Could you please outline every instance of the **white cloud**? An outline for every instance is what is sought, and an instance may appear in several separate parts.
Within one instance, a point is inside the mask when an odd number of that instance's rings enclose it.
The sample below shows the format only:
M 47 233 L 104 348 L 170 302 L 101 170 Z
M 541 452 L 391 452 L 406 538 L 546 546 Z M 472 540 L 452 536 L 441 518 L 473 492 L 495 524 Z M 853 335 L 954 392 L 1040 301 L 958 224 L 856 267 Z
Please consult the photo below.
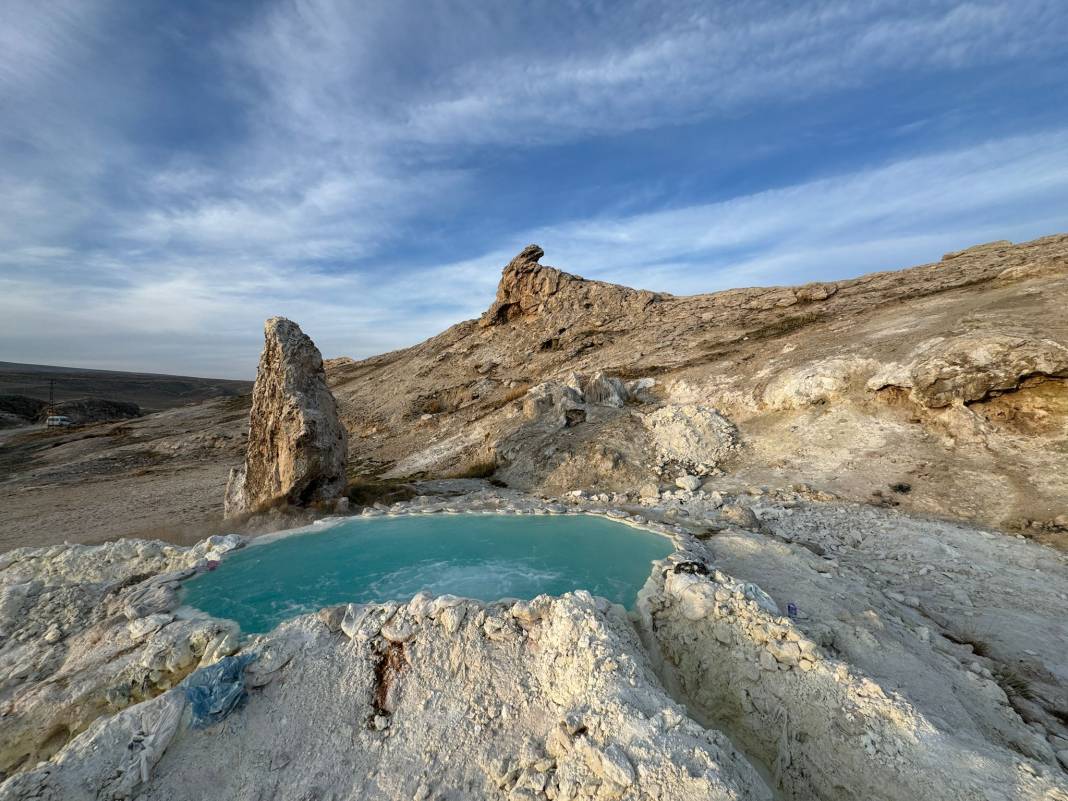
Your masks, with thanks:
M 377 14 L 342 0 L 310 0 L 279 4 L 242 40 L 243 56 L 259 75 L 271 101 L 264 111 L 275 122 L 339 144 L 409 141 L 426 145 L 560 141 L 595 132 L 619 132 L 710 116 L 750 103 L 777 100 L 793 102 L 832 89 L 859 85 L 881 70 L 990 65 L 1026 52 L 1058 47 L 1068 34 L 1068 19 L 1048 1 L 923 3 L 828 1 L 784 7 L 778 4 L 712 5 L 705 3 L 673 3 L 655 18 L 613 13 L 575 25 L 576 9 L 563 5 L 542 9 L 538 19 L 483 17 L 470 9 L 443 16 L 437 4 L 420 4 L 420 14 Z M 417 64 L 408 75 L 392 56 L 401 25 Z M 430 24 L 439 26 L 430 50 L 419 50 Z
M 849 276 L 937 259 L 945 251 L 994 238 L 1030 238 L 1059 230 L 1068 212 L 1068 130 L 1053 133 L 999 140 L 964 150 L 909 159 L 858 172 L 713 203 L 620 218 L 585 220 L 523 232 L 508 248 L 422 270 L 400 264 L 377 280 L 358 273 L 333 273 L 263 262 L 236 263 L 222 269 L 193 259 L 162 265 L 152 272 L 125 271 L 129 284 L 86 289 L 39 280 L 40 274 L 0 284 L 0 342 L 30 348 L 23 332 L 40 330 L 42 321 L 68 333 L 69 362 L 105 364 L 98 356 L 102 349 L 115 356 L 106 366 L 135 367 L 140 354 L 176 342 L 188 342 L 188 353 L 166 353 L 170 370 L 249 376 L 254 367 L 262 319 L 280 313 L 298 320 L 328 354 L 363 356 L 412 344 L 484 309 L 492 298 L 500 269 L 524 244 L 535 240 L 547 250 L 545 263 L 591 277 L 681 294 L 745 285 L 782 283 Z M 41 253 L 39 259 L 64 258 L 65 254 Z
M 199 47 L 238 121 L 232 139 L 172 148 L 137 138 L 154 120 L 138 117 L 160 90 L 145 78 L 155 56 L 146 37 L 120 33 L 129 7 L 102 0 L 7 4 L 0 14 L 0 358 L 213 374 L 251 374 L 263 318 L 280 312 L 300 321 L 328 354 L 368 355 L 415 342 L 488 305 L 502 265 L 529 240 L 544 245 L 550 265 L 600 278 L 680 293 L 751 283 L 791 282 L 909 264 L 985 238 L 1026 237 L 1064 227 L 1068 138 L 1063 131 L 965 147 L 712 203 L 620 216 L 598 214 L 538 228 L 520 219 L 497 238 L 509 241 L 478 257 L 452 253 L 436 268 L 383 257 L 392 244 L 427 235 L 424 218 L 463 209 L 466 193 L 479 190 L 479 147 L 491 145 L 530 155 L 539 146 L 793 104 L 893 72 L 978 67 L 1062 46 L 1068 19 L 1052 2 L 819 2 L 796 5 L 676 3 L 595 14 L 581 2 L 532 9 L 481 3 L 354 4 L 337 0 L 278 0 Z
M 814 277 L 847 277 L 875 270 L 905 267 L 989 238 L 1033 237 L 1062 230 L 1068 215 L 1068 129 L 1055 132 L 996 140 L 974 147 L 910 158 L 857 172 L 712 203 L 621 218 L 587 220 L 543 229 L 529 234 L 548 249 L 546 262 L 595 277 L 677 293 L 693 293 L 750 284 L 799 283 Z

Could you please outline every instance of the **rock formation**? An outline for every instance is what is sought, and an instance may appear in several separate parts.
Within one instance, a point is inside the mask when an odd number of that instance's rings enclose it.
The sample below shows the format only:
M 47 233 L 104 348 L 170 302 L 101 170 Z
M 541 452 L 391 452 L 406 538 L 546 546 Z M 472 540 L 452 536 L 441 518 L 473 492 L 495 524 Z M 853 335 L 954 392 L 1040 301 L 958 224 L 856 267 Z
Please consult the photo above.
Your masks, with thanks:
M 600 512 L 672 537 L 676 552 L 654 565 L 637 603 L 638 618 L 584 591 L 489 603 L 421 592 L 405 603 L 343 604 L 293 618 L 265 635 L 242 641 L 228 623 L 182 609 L 180 582 L 244 544 L 233 534 L 185 548 L 144 541 L 21 549 L 0 555 L 0 801 L 123 799 L 277 798 L 566 800 L 621 799 L 756 801 L 954 799 L 1057 800 L 1068 797 L 1063 605 L 1068 599 L 1068 566 L 1042 546 L 949 523 L 910 518 L 882 509 L 748 495 L 727 499 L 692 489 L 648 502 L 641 517 L 613 506 L 606 496 L 547 503 L 510 490 L 398 501 L 389 514 Z M 194 726 L 188 686 L 235 662 L 246 666 L 236 679 L 244 705 L 208 710 L 222 722 Z
M 1068 471 L 1068 281 L 1068 235 L 1057 235 L 1023 244 L 990 243 L 924 266 L 796 287 L 753 287 L 685 297 L 643 291 L 587 279 L 540 264 L 544 251 L 532 244 L 505 265 L 494 302 L 480 319 L 458 324 L 420 345 L 358 362 L 338 359 L 327 368 L 346 425 L 361 432 L 361 458 L 370 470 L 397 478 L 441 477 L 491 451 L 497 455 L 497 478 L 524 489 L 556 493 L 577 489 L 632 492 L 650 483 L 671 489 L 678 475 L 702 464 L 723 472 L 718 481 L 727 488 L 807 482 L 846 499 L 865 502 L 901 482 L 913 488 L 891 499 L 904 509 L 1016 528 L 1056 540 L 1068 509 L 1059 477 Z M 708 436 L 677 437 L 656 423 L 682 407 L 702 407 L 716 422 L 722 447 L 707 453 Z M 640 383 L 645 391 L 627 396 L 622 390 Z
M 963 335 L 947 339 L 941 337 L 921 343 L 917 348 L 915 358 L 898 370 L 896 366 L 872 379 L 871 386 L 876 390 L 895 385 L 911 389 L 910 396 L 916 403 L 929 408 L 941 408 L 955 403 L 967 404 L 1017 390 L 1023 381 L 1033 378 L 1068 379 L 1068 347 L 1051 340 L 1007 335 L 1000 333 Z
M 538 263 L 544 253 L 541 247 L 532 244 L 523 249 L 503 270 L 495 301 L 479 320 L 482 327 L 499 325 L 541 313 L 554 317 L 573 320 L 580 319 L 594 309 L 600 311 L 609 307 L 619 313 L 637 311 L 661 297 L 653 293 L 585 279 Z
M 361 470 L 405 478 L 418 497 L 362 509 L 363 517 L 433 513 L 601 514 L 672 537 L 676 553 L 653 566 L 634 615 L 584 592 L 490 603 L 420 593 L 406 603 L 347 604 L 292 619 L 266 635 L 241 642 L 231 624 L 181 609 L 180 582 L 243 543 L 237 536 L 216 537 L 189 549 L 141 540 L 0 552 L 0 799 L 193 799 L 223 797 L 438 799 L 767 799 L 1067 799 L 1068 790 L 1067 556 L 1030 538 L 1068 547 L 1068 316 L 1068 235 L 1023 244 L 991 243 L 922 267 L 803 287 L 750 288 L 690 297 L 659 295 L 584 279 L 538 264 L 542 250 L 532 245 L 505 268 L 494 304 L 480 320 L 464 322 L 415 347 L 358 362 L 337 359 L 324 368 L 316 347 L 289 320 L 270 320 L 254 394 L 246 465 L 232 477 L 227 511 L 330 499 L 344 480 L 345 437 L 326 378 L 339 400 L 341 418 L 361 436 Z M 0 486 L 0 551 L 16 537 L 68 535 L 42 505 L 83 524 L 90 504 L 114 526 L 115 486 L 158 491 L 141 499 L 216 497 L 222 466 L 234 461 L 243 406 L 220 401 L 100 428 L 92 438 L 5 439 L 0 466 L 27 476 Z M 190 728 L 184 682 L 234 655 L 251 660 L 240 681 L 248 702 L 219 725 Z M 491 453 L 495 484 L 433 480 Z M 1018 528 L 1030 537 L 959 522 L 968 518 Z M 88 487 L 72 507 L 71 475 Z M 109 482 L 85 480 L 106 469 Z
M 359 434 L 358 473 L 368 478 L 441 478 L 496 456 L 496 478 L 516 488 L 559 495 L 574 489 L 635 493 L 673 488 L 687 464 L 663 463 L 653 429 L 642 422 L 663 408 L 693 404 L 716 414 L 735 432 L 712 473 L 718 491 L 803 484 L 850 502 L 891 504 L 908 511 L 1005 527 L 1068 548 L 1068 510 L 1063 477 L 1068 471 L 1068 234 L 1022 243 L 992 242 L 922 266 L 797 287 L 753 287 L 685 297 L 652 293 L 585 279 L 540 264 L 541 248 L 530 247 L 505 266 L 494 302 L 482 319 L 462 322 L 415 346 L 361 360 L 333 359 L 324 366 L 344 427 Z M 238 464 L 248 409 L 234 399 L 150 414 L 114 427 L 35 438 L 6 430 L 0 456 L 0 506 L 7 512 L 0 547 L 124 536 L 204 536 L 212 531 L 219 489 L 231 464 Z M 145 500 L 118 520 L 112 510 L 131 496 Z M 696 464 L 698 453 L 677 454 Z M 889 489 L 906 483 L 908 494 Z
M 258 367 L 249 420 L 249 436 L 244 466 L 232 469 L 226 492 L 225 513 L 228 517 L 262 508 L 278 501 L 299 505 L 336 500 L 344 488 L 346 477 L 347 434 L 338 417 L 335 399 L 327 386 L 321 354 L 309 337 L 295 323 L 279 316 L 265 322 L 265 344 Z
M 239 536 L 213 537 L 190 549 L 144 540 L 123 540 L 98 546 L 60 546 L 12 551 L 0 556 L 0 746 L 0 778 L 48 759 L 98 719 L 157 695 L 178 683 L 201 662 L 208 664 L 239 647 L 234 625 L 228 622 L 173 614 L 180 605 L 180 581 L 192 575 L 196 566 L 221 559 L 224 553 L 243 544 Z

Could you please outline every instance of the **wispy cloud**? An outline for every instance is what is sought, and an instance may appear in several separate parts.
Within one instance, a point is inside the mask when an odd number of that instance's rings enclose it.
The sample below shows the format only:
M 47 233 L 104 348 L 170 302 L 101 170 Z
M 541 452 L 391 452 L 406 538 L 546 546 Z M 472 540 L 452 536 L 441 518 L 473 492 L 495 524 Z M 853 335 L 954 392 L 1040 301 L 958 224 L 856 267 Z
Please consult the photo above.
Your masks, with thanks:
M 0 332 L 5 342 L 18 342 L 22 333 L 49 319 L 70 336 L 70 353 L 138 354 L 145 341 L 204 341 L 183 359 L 170 355 L 187 372 L 199 365 L 218 372 L 243 359 L 250 370 L 262 318 L 280 312 L 302 321 L 328 354 L 366 356 L 420 340 L 458 320 L 476 316 L 491 300 L 501 267 L 526 241 L 539 241 L 549 250 L 544 262 L 592 277 L 682 294 L 746 285 L 763 285 L 845 277 L 937 259 L 945 251 L 983 240 L 991 230 L 1022 240 L 1063 228 L 1064 198 L 1068 196 L 1068 130 L 1057 133 L 995 141 L 979 147 L 909 159 L 858 172 L 708 204 L 618 218 L 593 218 L 519 233 L 507 248 L 429 268 L 400 264 L 386 282 L 373 281 L 358 272 L 335 273 L 280 265 L 240 265 L 228 271 L 184 260 L 138 276 L 123 287 L 108 285 L 87 294 L 83 286 L 44 285 L 32 276 L 0 284 Z M 47 262 L 66 253 L 40 255 Z
M 282 312 L 299 320 L 329 354 L 367 355 L 416 341 L 484 308 L 491 298 L 500 266 L 529 240 L 546 246 L 548 263 L 595 277 L 682 293 L 742 284 L 792 282 L 905 265 L 984 238 L 1033 236 L 1063 227 L 1068 193 L 1068 112 L 1044 131 L 1010 137 L 970 131 L 957 142 L 925 143 L 932 122 L 903 110 L 871 153 L 840 164 L 830 143 L 816 140 L 798 152 L 812 164 L 799 179 L 776 167 L 784 137 L 766 138 L 761 115 L 799 122 L 828 109 L 857 126 L 888 85 L 960 73 L 996 77 L 1002 68 L 1042 62 L 1068 37 L 1068 14 L 1046 0 L 943 2 L 691 3 L 531 7 L 444 3 L 351 4 L 337 0 L 277 0 L 217 25 L 175 5 L 151 14 L 105 0 L 8 4 L 0 12 L 0 358 L 213 374 L 250 374 L 264 317 Z M 576 185 L 561 150 L 633 141 L 627 159 L 657 153 L 657 132 L 690 125 L 714 143 L 719 125 L 741 120 L 752 133 L 753 181 L 713 202 L 692 186 L 683 159 L 657 181 L 680 187 L 670 200 L 627 179 L 631 163 L 610 164 L 597 190 Z M 525 192 L 545 223 L 527 220 L 523 203 L 490 230 L 478 211 Z M 502 163 L 515 165 L 516 186 L 493 178 Z M 556 197 L 539 189 L 546 174 L 559 186 Z M 869 105 L 849 117 L 859 91 Z
M 604 14 L 591 19 L 567 4 L 537 10 L 538 17 L 486 13 L 480 3 L 461 11 L 454 5 L 420 4 L 420 14 L 380 14 L 343 2 L 293 2 L 275 7 L 243 41 L 243 56 L 261 78 L 271 101 L 266 112 L 287 120 L 293 128 L 336 142 L 429 143 L 545 142 L 598 132 L 617 132 L 714 115 L 754 102 L 804 99 L 832 89 L 859 85 L 883 71 L 996 64 L 1032 49 L 1057 47 L 1068 32 L 1068 20 L 1050 2 L 858 3 L 836 1 L 785 5 L 769 2 L 733 6 L 685 3 L 666 4 L 658 13 Z M 406 51 L 419 51 L 418 63 L 411 69 L 391 58 L 401 40 Z

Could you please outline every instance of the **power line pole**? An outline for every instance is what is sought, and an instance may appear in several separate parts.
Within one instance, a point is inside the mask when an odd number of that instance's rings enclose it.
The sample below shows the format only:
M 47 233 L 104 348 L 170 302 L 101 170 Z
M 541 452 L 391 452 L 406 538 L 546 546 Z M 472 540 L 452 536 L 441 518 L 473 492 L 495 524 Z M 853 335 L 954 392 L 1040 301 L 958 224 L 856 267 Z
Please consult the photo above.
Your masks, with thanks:
M 49 410 L 48 415 L 53 416 L 55 412 L 54 407 L 54 379 L 50 379 L 49 396 Z

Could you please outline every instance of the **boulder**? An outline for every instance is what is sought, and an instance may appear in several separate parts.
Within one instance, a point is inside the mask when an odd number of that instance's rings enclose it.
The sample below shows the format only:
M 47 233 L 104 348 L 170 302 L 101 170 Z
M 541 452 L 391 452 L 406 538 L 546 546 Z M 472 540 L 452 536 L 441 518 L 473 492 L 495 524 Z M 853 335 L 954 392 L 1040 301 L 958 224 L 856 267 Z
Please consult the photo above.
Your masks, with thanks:
M 690 492 L 695 492 L 700 489 L 702 483 L 699 477 L 692 475 L 684 475 L 676 478 L 676 486 L 683 490 Z
M 249 421 L 249 437 L 244 465 L 232 470 L 226 492 L 225 513 L 227 517 L 260 509 L 277 502 L 299 505 L 335 501 L 344 489 L 346 477 L 347 434 L 339 419 L 335 400 L 327 386 L 321 354 L 310 338 L 304 334 L 295 322 L 276 316 L 265 322 L 265 344 L 258 367 Z

